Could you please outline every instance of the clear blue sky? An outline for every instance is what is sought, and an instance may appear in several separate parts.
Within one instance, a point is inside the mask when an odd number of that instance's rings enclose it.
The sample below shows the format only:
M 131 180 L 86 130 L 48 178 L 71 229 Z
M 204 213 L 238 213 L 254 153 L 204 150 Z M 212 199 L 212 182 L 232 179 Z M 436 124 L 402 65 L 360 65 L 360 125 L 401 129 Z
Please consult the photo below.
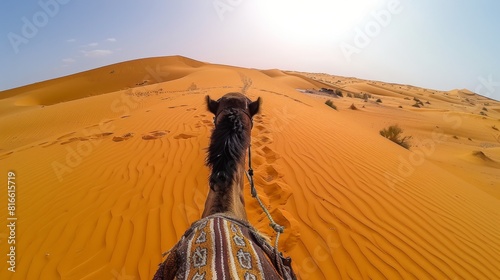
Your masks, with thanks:
M 263 69 L 273 68 L 325 73 L 413 85 L 440 90 L 467 88 L 498 100 L 500 95 L 500 1 L 494 0 L 467 1 L 463 0 L 308 0 L 147 0 L 56 0 L 22 1 L 5 0 L 0 2 L 0 33 L 2 37 L 0 45 L 0 90 L 16 87 L 123 61 L 154 56 L 181 55 L 208 62 Z

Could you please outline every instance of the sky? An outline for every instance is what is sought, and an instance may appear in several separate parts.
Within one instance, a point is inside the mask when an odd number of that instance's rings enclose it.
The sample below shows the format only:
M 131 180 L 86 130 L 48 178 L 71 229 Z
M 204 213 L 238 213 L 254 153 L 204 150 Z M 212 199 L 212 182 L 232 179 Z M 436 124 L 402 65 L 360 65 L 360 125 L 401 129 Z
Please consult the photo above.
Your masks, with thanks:
M 500 0 L 302 0 L 146 0 L 50 0 L 28 1 L 2 0 L 0 7 L 0 91 L 133 59 L 161 56 L 180 55 L 206 62 L 262 69 L 276 69 L 323 73 L 418 86 L 438 90 L 467 89 L 500 101 Z

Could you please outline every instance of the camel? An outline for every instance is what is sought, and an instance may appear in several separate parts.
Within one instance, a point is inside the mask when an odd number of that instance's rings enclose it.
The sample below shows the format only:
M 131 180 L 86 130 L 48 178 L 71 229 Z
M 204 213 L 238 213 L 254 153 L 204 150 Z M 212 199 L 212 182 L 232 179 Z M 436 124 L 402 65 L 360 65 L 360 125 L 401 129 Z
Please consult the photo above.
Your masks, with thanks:
M 211 170 L 209 178 L 209 190 L 202 215 L 200 220 L 194 222 L 172 249 L 166 253 L 166 258 L 160 265 L 153 279 L 243 279 L 247 280 L 260 279 L 297 279 L 291 266 L 291 259 L 283 257 L 276 247 L 270 245 L 267 239 L 248 223 L 243 192 L 246 154 L 250 147 L 253 116 L 259 112 L 261 101 L 260 96 L 256 101 L 252 101 L 241 93 L 229 93 L 217 100 L 212 100 L 210 96 L 206 96 L 206 103 L 209 111 L 214 114 L 214 128 L 212 132 L 206 160 L 206 164 Z

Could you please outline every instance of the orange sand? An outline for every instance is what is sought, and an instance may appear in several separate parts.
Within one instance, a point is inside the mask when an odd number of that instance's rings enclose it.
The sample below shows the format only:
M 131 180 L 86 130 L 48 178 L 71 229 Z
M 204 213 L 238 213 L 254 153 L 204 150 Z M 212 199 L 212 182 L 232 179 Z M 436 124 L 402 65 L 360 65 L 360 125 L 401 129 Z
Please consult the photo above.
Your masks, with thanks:
M 165 57 L 131 61 L 16 89 L 0 92 L 0 173 L 5 181 L 9 170 L 16 172 L 17 199 L 16 250 L 16 273 L 9 272 L 3 264 L 0 279 L 149 279 L 154 274 L 163 252 L 168 250 L 191 224 L 200 217 L 207 191 L 208 170 L 203 164 L 212 126 L 212 115 L 206 111 L 203 97 L 208 94 L 216 99 L 227 92 L 245 90 L 250 98 L 263 97 L 262 112 L 255 119 L 252 141 L 257 188 L 278 222 L 288 227 L 280 240 L 280 249 L 293 258 L 294 268 L 302 279 L 500 279 L 500 131 L 500 103 L 462 90 L 442 92 L 401 85 L 318 74 L 284 72 L 277 70 L 262 71 L 201 63 L 182 57 Z M 410 152 L 380 136 L 379 130 L 397 123 L 411 139 Z M 366 102 L 358 98 L 336 98 L 300 92 L 296 89 L 318 89 L 322 87 L 340 88 L 345 93 L 369 93 L 373 96 Z M 261 210 L 247 191 L 246 202 L 250 220 L 258 229 L 274 237 Z M 0 233 L 2 264 L 8 259 L 7 230 L 4 225 Z M 2 187 L 0 220 L 7 224 L 7 191 Z M 329 97 L 338 106 L 338 112 L 323 104 Z M 425 103 L 423 108 L 412 107 L 415 96 Z M 349 109 L 353 103 L 359 110 Z

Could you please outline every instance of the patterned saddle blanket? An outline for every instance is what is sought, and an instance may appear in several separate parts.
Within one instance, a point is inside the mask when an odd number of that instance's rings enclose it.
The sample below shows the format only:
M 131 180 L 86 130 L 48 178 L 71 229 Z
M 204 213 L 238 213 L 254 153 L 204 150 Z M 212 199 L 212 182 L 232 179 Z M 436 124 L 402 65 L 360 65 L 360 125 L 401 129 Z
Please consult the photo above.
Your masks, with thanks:
M 191 280 L 214 279 L 242 279 L 246 280 L 269 279 L 296 279 L 291 266 L 291 258 L 285 258 L 273 247 L 248 223 L 222 215 L 216 214 L 195 222 L 185 233 L 177 244 L 169 251 L 166 260 L 159 267 L 153 279 L 187 279 Z

